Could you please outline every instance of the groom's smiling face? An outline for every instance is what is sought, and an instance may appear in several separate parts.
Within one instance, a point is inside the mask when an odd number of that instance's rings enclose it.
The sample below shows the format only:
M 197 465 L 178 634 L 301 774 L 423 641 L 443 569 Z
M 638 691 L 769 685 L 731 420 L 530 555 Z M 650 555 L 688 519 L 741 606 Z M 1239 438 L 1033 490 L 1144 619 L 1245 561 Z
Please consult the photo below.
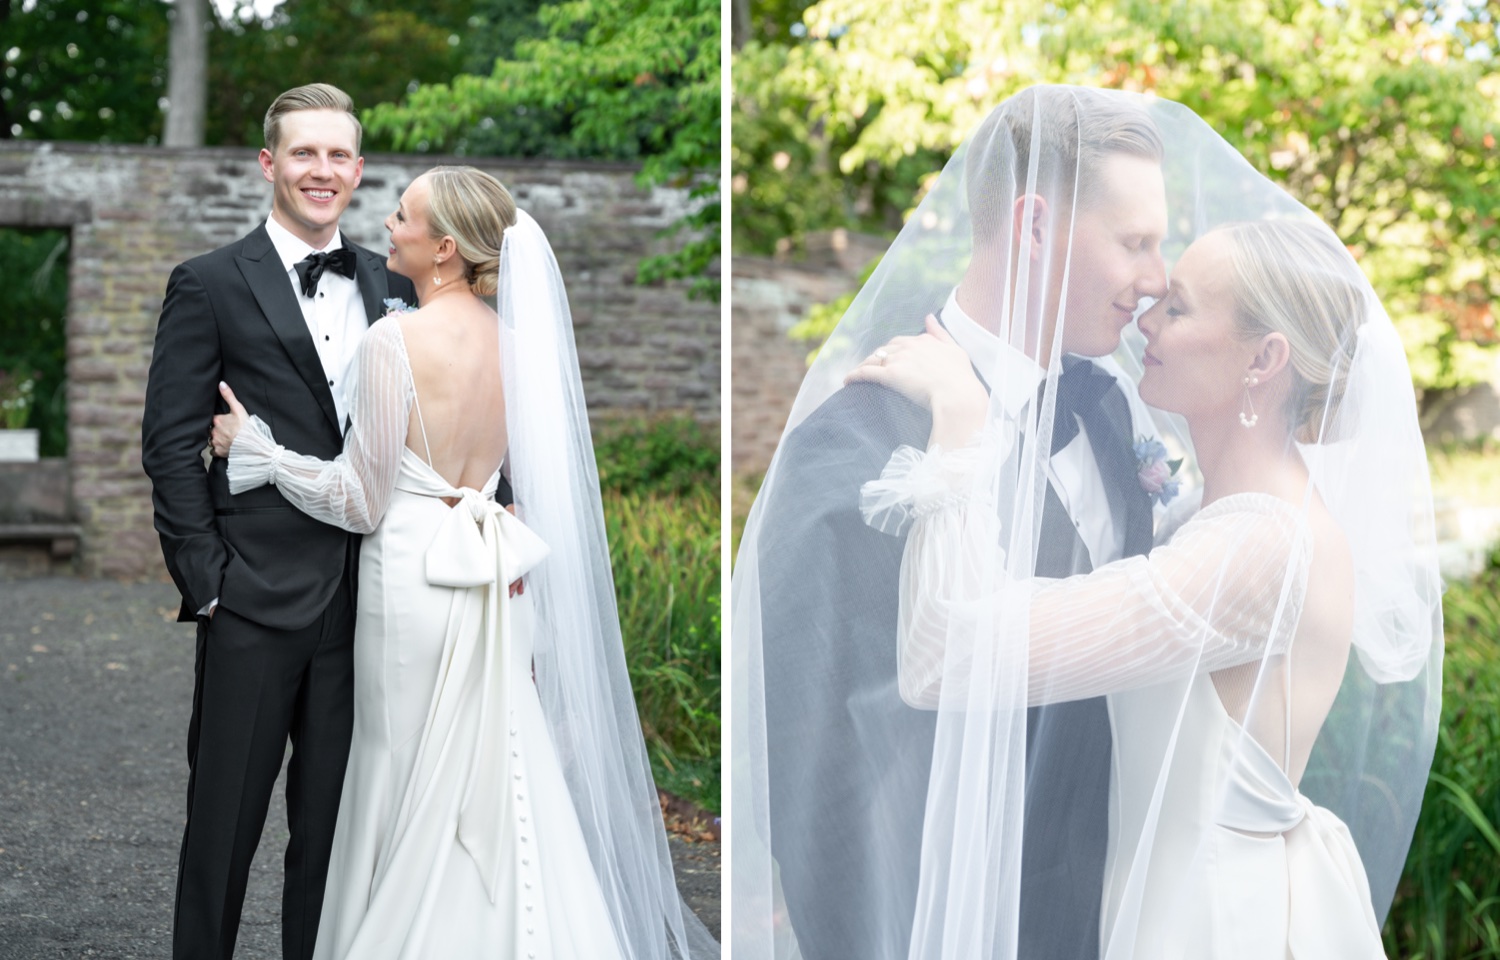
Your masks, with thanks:
M 281 225 L 316 249 L 322 249 L 332 237 L 340 218 L 361 178 L 363 159 L 358 154 L 358 134 L 351 117 L 336 110 L 302 110 L 286 114 L 280 121 L 280 134 L 275 153 L 262 149 L 260 161 L 266 179 L 274 184 L 273 215 Z

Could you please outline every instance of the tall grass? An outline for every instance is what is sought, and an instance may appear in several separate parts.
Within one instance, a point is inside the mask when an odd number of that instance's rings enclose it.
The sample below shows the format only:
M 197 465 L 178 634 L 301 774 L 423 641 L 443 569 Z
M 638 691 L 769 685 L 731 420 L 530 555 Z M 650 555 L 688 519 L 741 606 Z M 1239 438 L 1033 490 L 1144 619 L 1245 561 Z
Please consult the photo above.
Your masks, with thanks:
M 1471 582 L 1451 585 L 1444 599 L 1446 643 L 1442 714 L 1437 751 L 1409 856 L 1383 934 L 1388 955 L 1413 960 L 1500 960 L 1500 557 L 1492 557 L 1489 569 Z
M 626 660 L 658 786 L 716 812 L 720 809 L 720 534 L 717 436 L 690 420 L 631 421 L 610 423 L 600 430 L 596 451 Z

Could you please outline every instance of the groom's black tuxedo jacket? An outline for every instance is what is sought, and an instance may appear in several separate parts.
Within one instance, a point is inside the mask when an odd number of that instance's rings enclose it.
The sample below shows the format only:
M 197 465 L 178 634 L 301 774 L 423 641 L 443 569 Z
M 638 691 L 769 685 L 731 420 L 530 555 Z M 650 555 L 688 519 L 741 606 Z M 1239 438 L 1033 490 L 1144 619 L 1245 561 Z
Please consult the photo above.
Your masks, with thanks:
M 156 336 L 143 417 L 142 464 L 152 482 L 155 519 L 167 567 L 183 598 L 179 621 L 190 621 L 214 598 L 241 617 L 278 629 L 296 629 L 311 623 L 330 601 L 358 539 L 296 511 L 271 484 L 232 497 L 227 484 L 227 460 L 212 458 L 206 473 L 201 459 L 213 414 L 228 411 L 217 390 L 224 379 L 251 413 L 259 415 L 286 449 L 330 460 L 342 452 L 344 425 L 339 422 L 329 384 L 293 288 L 264 224 L 240 240 L 181 264 L 171 273 Z M 416 303 L 412 282 L 385 269 L 383 257 L 344 240 L 357 254 L 355 277 L 368 321 L 379 319 L 387 296 Z
M 904 707 L 897 688 L 897 586 L 904 541 L 866 526 L 859 511 L 859 484 L 831 484 L 828 476 L 875 479 L 899 445 L 925 447 L 932 423 L 928 411 L 885 387 L 857 381 L 837 392 L 785 438 L 775 489 L 788 495 L 766 503 L 759 556 L 771 835 L 793 928 L 807 960 L 900 960 L 906 956 L 916 901 L 916 871 L 937 713 Z M 1027 817 L 1023 845 L 1019 956 L 1034 960 L 1086 960 L 1097 957 L 1110 769 L 1110 730 L 1104 701 L 1096 699 L 1033 710 L 1028 719 Z M 1145 553 L 1152 542 L 1151 504 L 1137 482 L 1129 404 L 1116 388 L 1084 419 L 1117 523 L 1125 528 L 1125 555 Z M 1061 578 L 1089 570 L 1088 555 L 1058 496 L 1048 485 L 1036 574 Z M 894 890 L 893 899 L 877 900 L 870 889 Z M 806 802 L 815 791 L 823 802 Z

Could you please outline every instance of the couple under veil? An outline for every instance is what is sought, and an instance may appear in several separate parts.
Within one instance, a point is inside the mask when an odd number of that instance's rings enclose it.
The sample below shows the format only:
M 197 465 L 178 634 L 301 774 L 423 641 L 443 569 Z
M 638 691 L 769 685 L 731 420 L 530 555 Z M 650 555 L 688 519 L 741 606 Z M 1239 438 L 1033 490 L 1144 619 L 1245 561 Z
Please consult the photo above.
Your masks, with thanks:
M 733 578 L 732 939 L 735 957 L 990 960 L 1216 958 L 1321 960 L 1384 957 L 1380 933 L 1414 828 L 1438 731 L 1442 635 L 1430 487 L 1407 361 L 1393 326 L 1352 255 L 1321 221 L 1255 170 L 1187 107 L 1151 97 L 1070 87 L 1031 87 L 997 106 L 947 164 L 811 366 L 746 527 Z

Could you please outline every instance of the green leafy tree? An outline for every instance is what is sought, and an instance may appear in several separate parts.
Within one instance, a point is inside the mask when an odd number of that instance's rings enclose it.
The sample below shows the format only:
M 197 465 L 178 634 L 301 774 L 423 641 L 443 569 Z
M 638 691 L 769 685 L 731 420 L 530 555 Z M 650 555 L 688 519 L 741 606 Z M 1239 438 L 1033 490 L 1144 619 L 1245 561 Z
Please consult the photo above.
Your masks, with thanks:
M 644 185 L 668 184 L 689 189 L 695 207 L 673 227 L 685 236 L 671 253 L 643 259 L 638 276 L 642 282 L 691 277 L 694 294 L 717 298 L 720 212 L 718 194 L 720 33 L 719 4 L 713 0 L 568 0 L 539 8 L 545 36 L 516 38 L 512 57 L 496 59 L 488 75 L 462 74 L 447 83 L 420 86 L 399 105 L 382 104 L 367 115 L 368 129 L 400 149 L 489 152 L 496 147 L 506 125 L 536 109 L 563 125 L 538 133 L 538 143 L 551 142 L 561 146 L 546 153 L 635 161 L 643 166 L 638 180 Z
M 0 273 L 7 281 L 0 317 L 0 372 L 19 379 L 34 379 L 30 408 L 25 425 L 39 430 L 42 457 L 65 456 L 67 444 L 66 317 L 68 282 L 68 233 L 63 230 L 0 229 Z
M 535 22 L 536 0 L 434 0 L 418 9 L 405 0 L 287 0 L 261 20 L 250 2 L 241 2 L 228 17 L 211 9 L 208 49 L 208 101 L 204 143 L 259 146 L 264 111 L 277 94 L 296 84 L 320 80 L 337 83 L 362 107 L 399 99 L 417 84 L 447 80 L 473 63 L 491 63 L 497 43 L 505 43 L 512 13 L 521 23 Z M 0 83 L 0 137 L 155 144 L 161 140 L 164 118 L 161 104 L 167 92 L 170 5 L 162 0 L 8 0 L 0 5 L 0 57 L 5 62 Z
M 1442 388 L 1473 382 L 1490 371 L 1496 330 L 1488 304 L 1500 293 L 1500 203 L 1495 194 L 1500 66 L 1494 55 L 1494 19 L 1487 5 L 1431 2 L 1396 6 L 1371 0 L 1318 3 L 1222 0 L 1063 0 L 1045 5 L 982 0 L 822 0 L 800 11 L 785 31 L 770 23 L 736 56 L 733 160 L 736 249 L 752 253 L 794 246 L 804 232 L 838 226 L 891 231 L 969 130 L 1001 99 L 1034 82 L 1063 82 L 1147 91 L 1188 104 L 1262 170 L 1326 220 L 1352 248 L 1401 331 L 1420 386 Z
M 485 43 L 485 32 L 475 27 L 481 0 L 434 0 L 419 7 L 403 0 L 287 0 L 264 19 L 257 19 L 251 4 L 242 2 L 235 15 L 220 20 L 210 38 L 207 143 L 260 146 L 264 113 L 277 94 L 297 84 L 319 81 L 335 83 L 363 108 L 398 100 L 416 85 L 445 80 L 462 71 L 472 51 Z M 378 140 L 367 139 L 366 150 L 383 146 Z
M 166 93 L 168 6 L 155 0 L 36 0 L 31 4 L 5 0 L 0 7 L 0 138 L 153 143 L 161 137 L 163 118 L 158 102 Z

